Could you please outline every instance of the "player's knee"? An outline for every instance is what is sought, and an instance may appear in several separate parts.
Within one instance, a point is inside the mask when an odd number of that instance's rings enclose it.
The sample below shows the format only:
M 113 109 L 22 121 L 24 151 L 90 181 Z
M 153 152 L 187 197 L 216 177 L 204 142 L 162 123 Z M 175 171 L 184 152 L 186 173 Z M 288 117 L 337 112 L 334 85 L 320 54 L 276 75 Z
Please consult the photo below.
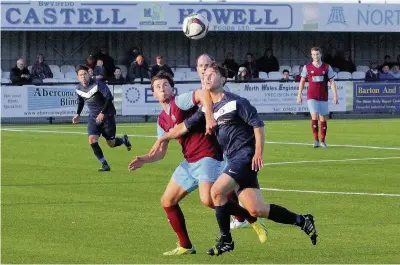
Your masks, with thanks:
M 221 200 L 224 195 L 222 191 L 222 190 L 215 186 L 214 185 L 211 189 L 211 197 L 213 202 L 215 203 Z
M 256 207 L 249 207 L 251 208 L 247 209 L 250 215 L 254 217 L 263 217 L 265 214 L 262 208 Z
M 98 142 L 98 137 L 93 135 L 90 135 L 88 139 L 89 140 L 89 144 L 92 144 Z
M 162 207 L 170 207 L 175 205 L 179 202 L 177 200 L 172 197 L 162 196 L 160 202 Z
M 207 195 L 208 196 L 200 196 L 200 199 L 203 205 L 210 208 L 214 208 L 214 204 L 212 199 L 211 196 Z

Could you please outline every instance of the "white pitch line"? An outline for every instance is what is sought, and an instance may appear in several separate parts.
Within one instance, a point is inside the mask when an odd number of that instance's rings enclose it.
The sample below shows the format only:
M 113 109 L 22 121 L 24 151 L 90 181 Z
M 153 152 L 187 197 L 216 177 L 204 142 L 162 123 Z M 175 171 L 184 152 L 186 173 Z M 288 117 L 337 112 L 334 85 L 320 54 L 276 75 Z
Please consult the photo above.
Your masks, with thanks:
M 400 150 L 400 147 L 388 147 L 370 146 L 357 145 L 339 144 L 329 144 L 329 146 L 334 147 L 340 147 L 359 148 L 371 149 L 390 150 Z M 264 143 L 272 144 L 291 145 L 314 146 L 313 145 L 313 144 L 306 143 L 290 142 L 285 142 L 271 141 L 267 141 Z
M 28 132 L 49 133 L 70 134 L 85 134 L 87 133 L 79 132 L 58 131 L 50 130 L 42 130 L 19 128 L 1 128 L 2 131 L 24 132 Z M 331 144 L 328 146 L 337 147 L 359 148 L 371 149 L 388 150 L 400 150 L 400 147 L 388 147 L 370 146 L 348 145 L 342 144 L 344 145 L 338 144 Z M 292 145 L 312 146 L 313 144 L 306 143 L 288 142 L 287 142 L 266 141 L 265 143 L 270 144 Z M 127 136 L 136 137 L 153 138 L 157 138 L 157 136 L 143 135 L 132 134 Z
M 400 194 L 395 194 L 379 193 L 375 193 L 355 192 L 349 192 L 329 191 L 323 191 L 303 190 L 288 189 L 268 188 L 259 188 L 262 190 L 268 191 L 287 192 L 307 193 L 322 194 L 326 194 L 345 195 L 356 195 L 371 196 L 375 196 L 394 197 L 400 197 Z
M 400 157 L 377 157 L 373 158 L 359 158 L 343 159 L 339 159 L 317 160 L 313 160 L 293 161 L 275 162 L 269 163 L 265 163 L 264 166 L 280 165 L 289 164 L 295 164 L 312 163 L 316 163 L 335 162 L 340 162 L 359 161 L 379 160 L 387 160 L 396 159 L 400 159 Z

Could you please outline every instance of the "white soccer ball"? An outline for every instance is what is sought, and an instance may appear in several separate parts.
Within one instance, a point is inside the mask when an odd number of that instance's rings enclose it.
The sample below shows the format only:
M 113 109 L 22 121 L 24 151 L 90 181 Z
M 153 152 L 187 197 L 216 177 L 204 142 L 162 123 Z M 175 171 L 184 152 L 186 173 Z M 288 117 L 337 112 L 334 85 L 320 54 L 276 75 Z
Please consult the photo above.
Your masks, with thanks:
M 182 29 L 185 34 L 188 38 L 196 40 L 201 39 L 206 36 L 208 32 L 209 24 L 208 20 L 202 14 L 192 13 L 185 18 L 183 22 Z

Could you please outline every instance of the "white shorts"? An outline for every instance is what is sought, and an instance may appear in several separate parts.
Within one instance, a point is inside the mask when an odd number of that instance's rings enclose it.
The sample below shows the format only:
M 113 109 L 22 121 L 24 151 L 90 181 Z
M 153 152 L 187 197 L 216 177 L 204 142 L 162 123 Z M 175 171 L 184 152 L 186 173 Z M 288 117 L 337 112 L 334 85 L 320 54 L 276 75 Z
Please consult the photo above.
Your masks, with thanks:
M 317 113 L 320 115 L 327 115 L 329 114 L 328 105 L 328 101 L 320 101 L 312 99 L 311 99 L 307 101 L 308 105 L 309 111 L 311 113 Z

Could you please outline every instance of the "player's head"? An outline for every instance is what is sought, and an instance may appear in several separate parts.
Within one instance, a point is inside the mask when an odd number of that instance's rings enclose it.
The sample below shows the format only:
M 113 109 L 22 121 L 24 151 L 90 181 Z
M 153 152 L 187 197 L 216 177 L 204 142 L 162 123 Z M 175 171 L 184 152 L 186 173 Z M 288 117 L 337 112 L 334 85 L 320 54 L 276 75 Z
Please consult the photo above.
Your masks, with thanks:
M 196 69 L 199 76 L 202 82 L 203 82 L 204 78 L 204 73 L 208 67 L 214 60 L 210 55 L 206 54 L 203 54 L 198 57 L 197 62 Z
M 153 94 L 154 97 L 161 103 L 167 102 L 170 100 L 174 93 L 173 92 L 174 83 L 172 78 L 170 74 L 167 73 L 162 71 L 163 72 L 160 72 L 152 78 L 151 82 L 151 86 Z
M 210 65 L 207 69 L 204 74 L 205 84 L 205 89 L 212 91 L 215 91 L 219 89 L 223 89 L 227 79 L 227 73 L 226 69 L 218 65 L 218 64 L 214 62 L 210 64 Z
M 76 69 L 77 77 L 80 83 L 84 86 L 86 86 L 90 81 L 90 77 L 88 72 L 88 68 L 85 66 L 80 66 Z
M 319 62 L 321 61 L 322 53 L 322 49 L 318 47 L 313 47 L 311 50 L 311 55 L 314 62 Z

